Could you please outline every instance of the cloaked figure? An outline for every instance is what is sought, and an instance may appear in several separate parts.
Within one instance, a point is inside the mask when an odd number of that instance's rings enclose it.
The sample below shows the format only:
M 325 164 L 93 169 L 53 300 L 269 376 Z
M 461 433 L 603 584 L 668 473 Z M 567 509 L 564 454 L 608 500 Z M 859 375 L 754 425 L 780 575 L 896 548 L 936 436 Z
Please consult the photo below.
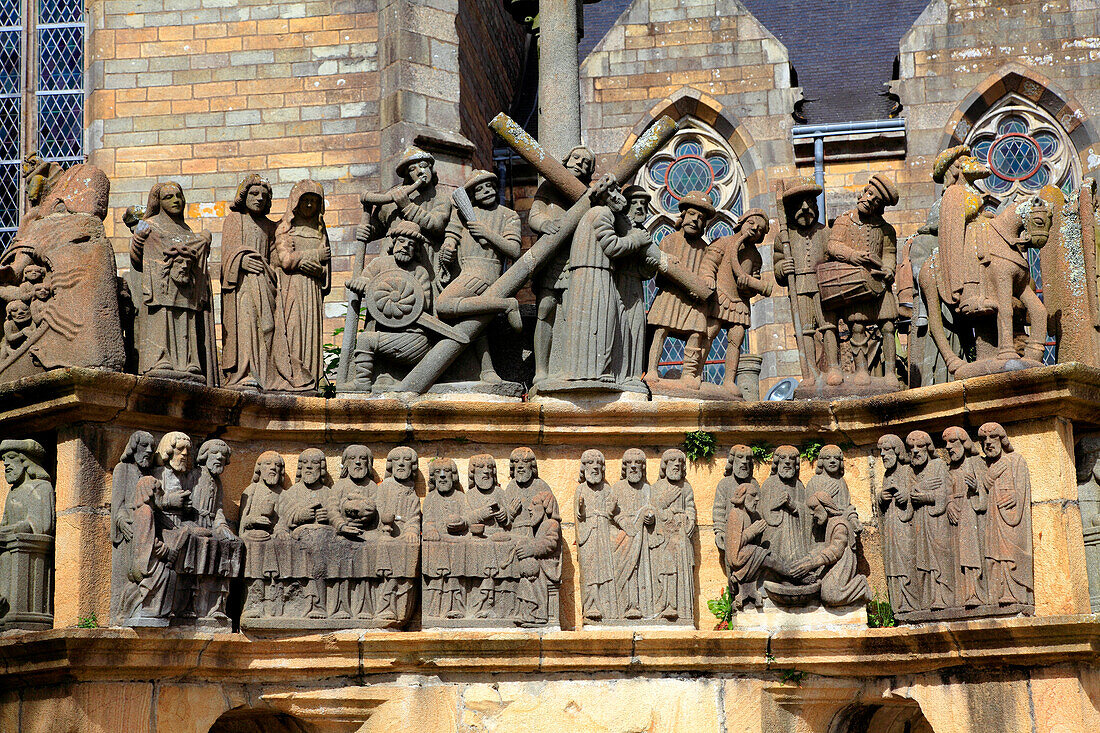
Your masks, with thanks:
M 947 508 L 948 520 L 953 529 L 956 559 L 955 598 L 956 604 L 969 608 L 974 608 L 985 604 L 985 590 L 982 575 L 983 553 L 980 523 L 987 516 L 988 496 L 984 483 L 984 464 L 977 455 L 978 450 L 962 427 L 951 426 L 942 433 L 946 448 L 951 485 Z M 967 477 L 974 477 L 968 483 Z
M 585 621 L 596 622 L 618 618 L 620 613 L 615 580 L 610 512 L 610 487 L 605 477 L 606 463 L 604 455 L 598 450 L 590 449 L 582 452 L 577 485 L 574 494 L 574 510 L 577 538 L 577 551 L 582 583 L 582 611 Z
M 919 589 L 914 569 L 915 545 L 914 507 L 911 498 L 911 489 L 914 482 L 905 443 L 898 436 L 888 434 L 879 439 L 878 447 L 884 470 L 883 482 L 877 497 L 882 517 L 883 547 L 883 561 L 889 597 L 896 612 L 914 611 L 919 608 Z
M 611 489 L 609 505 L 613 534 L 615 583 L 623 618 L 630 620 L 654 619 L 663 608 L 658 607 L 660 592 L 659 563 L 659 549 L 666 539 L 657 529 L 658 510 L 654 501 L 653 488 L 646 480 L 646 456 L 640 449 L 629 449 L 623 454 L 621 479 Z
M 972 481 L 982 480 L 988 495 L 989 506 L 985 524 L 985 570 L 988 580 L 989 601 L 1002 606 L 1016 604 L 1030 606 L 1034 603 L 1033 553 L 1032 545 L 1030 473 L 1025 458 L 1015 451 L 1003 427 L 999 423 L 990 422 L 982 425 L 978 431 L 986 464 L 984 478 L 974 475 Z
M 695 561 L 693 540 L 696 529 L 697 517 L 692 485 L 686 479 L 687 456 L 680 449 L 669 449 L 662 455 L 658 480 L 653 487 L 654 502 L 657 512 L 657 526 L 664 539 L 657 556 L 660 584 L 659 615 L 669 621 L 691 621 L 694 615 L 694 573 Z
M 436 458 L 428 465 L 427 492 L 423 507 L 423 531 L 424 547 L 423 570 L 424 617 L 456 620 L 465 617 L 465 595 L 461 580 L 452 559 L 461 552 L 460 547 L 470 528 L 463 517 L 465 506 L 465 497 L 460 483 L 457 465 L 452 459 Z
M 163 540 L 163 531 L 169 527 L 156 503 L 156 496 L 162 489 L 161 482 L 152 476 L 144 476 L 137 483 L 131 508 L 133 520 L 134 544 L 131 564 L 128 578 L 136 587 L 136 602 L 126 622 L 129 626 L 168 626 L 173 612 L 176 578 L 172 565 L 176 558 L 177 550 Z
M 545 624 L 557 616 L 556 599 L 561 577 L 561 517 L 557 501 L 549 485 L 538 477 L 537 457 L 530 448 L 522 447 L 512 451 L 509 461 L 510 480 L 504 495 L 509 515 L 510 526 L 521 571 L 517 593 L 517 615 L 523 622 L 534 625 Z
M 133 555 L 134 526 L 133 515 L 134 500 L 138 480 L 152 473 L 156 442 L 152 434 L 145 431 L 135 431 L 129 438 L 118 463 L 113 469 L 111 486 L 112 490 L 111 535 L 113 548 L 112 555 L 112 589 L 111 620 L 120 622 L 129 617 L 137 600 L 135 584 L 127 582 Z
M 955 563 L 952 536 L 946 511 L 951 489 L 951 484 L 946 464 L 934 454 L 934 447 L 930 436 L 925 431 L 913 431 L 906 437 L 913 477 L 910 499 L 914 506 L 916 533 L 916 566 L 921 583 L 920 596 L 923 610 L 942 610 L 954 604 Z
M 821 576 L 820 595 L 822 605 L 829 607 L 847 607 L 865 604 L 872 599 L 867 578 L 857 572 L 857 560 L 854 550 L 854 532 L 842 508 L 825 492 L 818 492 L 811 495 L 807 501 L 807 509 L 811 513 L 815 527 L 823 531 L 823 540 L 815 545 L 807 556 L 795 562 L 791 569 L 795 576 L 805 576 L 811 573 Z

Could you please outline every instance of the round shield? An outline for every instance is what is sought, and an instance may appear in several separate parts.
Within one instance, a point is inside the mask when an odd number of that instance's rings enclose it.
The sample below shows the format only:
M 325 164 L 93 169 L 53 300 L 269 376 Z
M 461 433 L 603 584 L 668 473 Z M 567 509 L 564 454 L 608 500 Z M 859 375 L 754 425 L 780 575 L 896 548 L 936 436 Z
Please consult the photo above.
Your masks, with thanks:
M 390 270 L 379 275 L 371 282 L 364 299 L 369 312 L 378 324 L 389 329 L 401 329 L 415 322 L 424 311 L 425 298 L 421 285 L 411 273 L 399 270 Z

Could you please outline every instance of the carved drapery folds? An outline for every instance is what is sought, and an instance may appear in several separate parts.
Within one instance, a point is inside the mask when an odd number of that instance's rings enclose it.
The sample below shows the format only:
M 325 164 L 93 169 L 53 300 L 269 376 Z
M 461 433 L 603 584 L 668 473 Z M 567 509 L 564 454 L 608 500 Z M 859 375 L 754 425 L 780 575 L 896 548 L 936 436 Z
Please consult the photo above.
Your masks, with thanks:
M 4 465 L 4 478 L 9 488 L 0 525 L 0 631 L 16 628 L 31 629 L 51 628 L 53 620 L 53 565 L 55 522 L 54 489 L 45 466 L 45 449 L 35 440 L 3 440 L 0 444 L 0 458 Z

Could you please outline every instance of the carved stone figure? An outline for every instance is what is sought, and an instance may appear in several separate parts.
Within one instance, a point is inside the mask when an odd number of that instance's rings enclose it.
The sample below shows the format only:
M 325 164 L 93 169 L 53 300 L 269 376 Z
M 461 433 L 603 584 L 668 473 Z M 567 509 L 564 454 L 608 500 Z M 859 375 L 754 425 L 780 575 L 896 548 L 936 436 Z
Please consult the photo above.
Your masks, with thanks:
M 460 547 L 469 528 L 464 518 L 465 500 L 456 463 L 451 459 L 436 458 L 429 464 L 426 495 L 423 507 L 423 614 L 425 618 L 460 620 L 466 615 L 466 596 L 460 575 L 462 568 L 454 565 L 453 558 L 461 553 Z
M 656 328 L 649 350 L 647 381 L 652 385 L 658 384 L 658 365 L 666 337 L 671 336 L 685 339 L 684 362 L 680 387 L 697 391 L 701 386 L 706 355 L 703 350 L 708 332 L 714 330 L 709 301 L 714 291 L 713 281 L 708 282 L 703 271 L 708 245 L 702 234 L 715 211 L 709 199 L 702 192 L 690 192 L 679 201 L 680 214 L 674 232 L 665 236 L 660 242 L 661 260 L 658 284 L 661 289 L 655 298 L 648 314 L 648 323 Z
M 855 552 L 855 531 L 850 525 L 844 508 L 839 506 L 827 492 L 819 491 L 811 495 L 807 501 L 806 507 L 812 515 L 814 526 L 823 530 L 823 540 L 817 543 L 806 557 L 794 563 L 792 570 L 795 575 L 804 575 L 809 572 L 820 574 L 820 596 L 822 604 L 827 607 L 849 607 L 863 604 L 872 599 L 867 578 L 858 573 Z
M 830 444 L 821 447 L 816 462 L 814 476 L 809 479 L 806 486 L 807 493 L 811 496 L 819 492 L 825 492 L 832 500 L 833 504 L 843 512 L 852 532 L 856 535 L 862 533 L 862 526 L 855 508 L 850 499 L 850 493 L 844 477 L 844 453 L 838 446 Z
M 309 448 L 299 454 L 296 469 L 295 482 L 281 494 L 276 510 L 278 515 L 275 533 L 289 533 L 294 542 L 289 573 L 280 569 L 282 580 L 293 582 L 297 587 L 288 591 L 287 601 L 297 600 L 301 612 L 283 611 L 288 615 L 298 616 L 319 621 L 328 617 L 328 566 L 326 549 L 335 538 L 332 515 L 327 501 L 330 482 L 324 454 L 319 448 Z
M 363 490 L 374 487 L 370 479 L 371 453 L 363 446 L 349 446 L 344 452 L 342 473 L 348 473 L 336 486 L 342 515 L 347 521 L 366 520 L 361 524 L 363 541 L 374 548 L 375 560 L 373 567 L 366 567 L 368 577 L 364 584 L 369 593 L 356 615 L 366 615 L 366 602 L 375 625 L 400 626 L 408 622 L 415 607 L 421 537 L 421 505 L 415 491 L 418 457 L 413 449 L 406 447 L 393 448 L 387 456 L 384 479 L 372 492 Z M 375 514 L 369 517 L 372 500 Z
M 190 497 L 192 512 L 189 522 L 195 529 L 212 532 L 206 555 L 217 554 L 217 562 L 209 564 L 209 573 L 199 573 L 196 566 L 198 578 L 196 613 L 200 619 L 212 619 L 222 624 L 229 624 L 226 608 L 231 579 L 239 577 L 242 559 L 243 545 L 224 515 L 221 476 L 230 461 L 231 449 L 223 440 L 215 439 L 206 441 L 200 446 L 197 456 L 198 471 Z
M 693 541 L 697 520 L 692 486 L 686 479 L 687 456 L 680 449 L 669 449 L 662 456 L 658 481 L 653 485 L 653 498 L 657 513 L 657 528 L 664 540 L 655 553 L 660 584 L 660 598 L 657 603 L 660 617 L 670 621 L 694 621 L 694 572 L 695 562 Z
M 58 175 L 40 193 L 39 205 L 24 215 L 15 238 L 0 257 L 0 300 L 11 317 L 5 319 L 3 353 L 0 357 L 0 380 L 7 381 L 61 367 L 85 367 L 118 371 L 124 366 L 126 356 L 120 321 L 114 252 L 102 226 L 108 209 L 110 183 L 103 171 L 89 164 L 79 164 Z
M 623 214 L 627 203 L 614 180 L 608 175 L 595 184 L 589 193 L 594 205 L 583 217 L 573 236 L 568 268 L 569 286 L 558 317 L 563 321 L 562 331 L 556 333 L 551 376 L 539 385 L 540 391 L 579 389 L 605 389 L 622 391 L 637 387 L 638 374 L 627 375 L 622 366 L 620 297 L 615 278 L 619 260 L 642 253 L 651 241 L 648 232 L 631 228 Z M 642 338 L 642 333 L 634 333 L 636 339 Z M 629 384 L 622 377 L 633 378 Z
M 988 169 L 965 152 L 954 150 L 940 155 L 957 154 L 947 171 L 958 169 L 958 177 L 944 193 L 940 210 L 939 251 L 923 264 L 918 279 L 929 319 L 928 331 L 955 379 L 1032 366 L 1040 366 L 1046 339 L 1047 310 L 1032 287 L 1026 250 L 1043 248 L 1050 234 L 1053 219 L 1051 204 L 1039 196 L 1007 206 L 993 217 L 979 216 L 984 201 L 971 182 L 989 174 Z M 956 352 L 945 331 L 940 311 L 945 307 L 950 310 L 956 333 L 974 332 L 975 361 L 969 364 Z M 1023 306 L 1029 327 L 1025 336 L 1018 326 L 1013 303 L 1018 302 Z M 1022 334 L 1025 343 L 1022 353 L 1016 348 L 1015 337 Z
M 507 542 L 508 513 L 503 489 L 500 485 L 497 476 L 495 459 L 490 454 L 478 454 L 469 458 L 468 479 L 463 516 L 468 525 L 469 535 L 464 545 L 466 565 L 464 574 L 467 586 L 467 612 L 471 617 L 484 619 L 507 616 L 514 607 L 514 583 L 517 567 L 509 567 L 517 558 L 513 555 L 507 558 L 494 545 Z
M 905 613 L 919 608 L 920 600 L 915 565 L 914 510 L 910 495 L 913 483 L 912 471 L 909 466 L 909 456 L 903 440 L 895 435 L 885 435 L 878 440 L 878 447 L 884 470 L 882 485 L 877 497 L 882 517 L 883 549 L 883 561 L 889 598 L 895 613 Z
M 798 449 L 792 446 L 781 446 L 773 452 L 771 474 L 763 483 L 760 490 L 761 506 L 760 512 L 767 524 L 763 534 L 763 543 L 775 553 L 782 567 L 789 567 L 809 552 L 812 533 L 812 519 L 806 505 L 808 490 L 799 478 L 800 456 Z
M 137 481 L 131 511 L 134 533 L 132 558 L 128 578 L 134 585 L 135 604 L 124 624 L 131 626 L 165 627 L 169 625 L 175 604 L 177 575 L 172 568 L 180 549 L 165 539 L 164 532 L 171 527 L 157 503 L 157 497 L 163 489 L 161 481 L 153 476 L 143 476 Z
M 817 199 L 823 189 L 811 178 L 799 178 L 782 182 L 777 192 L 777 208 L 779 215 L 779 228 L 773 244 L 773 269 L 778 284 L 787 287 L 798 344 L 803 382 L 812 383 L 818 374 L 818 356 L 815 336 L 825 321 L 822 311 L 816 268 L 824 259 L 826 245 L 829 239 L 829 228 L 818 220 L 820 215 Z
M 894 336 L 897 304 L 891 288 L 896 268 L 896 231 L 881 217 L 886 208 L 898 203 L 898 193 L 893 183 L 880 174 L 874 174 L 862 192 L 856 207 L 838 216 L 830 233 L 823 262 L 817 266 L 817 280 L 825 320 L 821 327 L 826 365 L 825 388 L 829 394 L 854 393 L 875 393 L 900 389 L 895 370 L 896 358 Z M 850 331 L 849 346 L 853 360 L 853 371 L 847 378 L 841 368 L 838 331 L 840 321 L 844 321 Z M 877 381 L 871 376 L 872 346 L 869 330 L 870 326 L 877 326 L 880 336 L 882 375 Z M 828 387 L 839 388 L 841 392 L 829 391 Z
M 574 493 L 574 510 L 577 538 L 577 548 L 582 587 L 582 613 L 585 621 L 594 623 L 620 618 L 618 595 L 616 587 L 610 508 L 610 488 L 605 476 L 606 463 L 604 455 L 598 450 L 590 449 L 582 452 L 577 486 Z
M 762 610 L 764 603 L 760 590 L 766 569 L 781 571 L 774 553 L 760 543 L 767 524 L 760 513 L 760 489 L 756 481 L 738 484 L 729 498 L 729 511 L 724 521 L 725 569 L 729 582 L 730 597 L 735 611 L 740 611 L 750 605 Z
M 640 253 L 618 260 L 615 272 L 615 280 L 620 302 L 619 326 L 621 355 L 618 360 L 620 369 L 618 380 L 631 391 L 645 392 L 646 388 L 641 380 L 646 364 L 646 351 L 645 338 L 647 317 L 645 298 L 645 282 L 655 277 L 658 271 L 657 264 L 647 259 L 648 247 L 646 253 Z M 632 185 L 622 190 L 627 202 L 626 218 L 634 230 L 645 231 L 645 223 L 649 215 L 648 206 L 652 196 L 640 186 Z
M 150 191 L 145 217 L 137 225 L 131 240 L 130 255 L 131 267 L 141 272 L 142 306 L 139 315 L 140 328 L 139 371 L 144 375 L 189 381 L 216 386 L 218 381 L 214 341 L 211 287 L 208 269 L 211 235 L 206 231 L 195 233 L 184 220 L 186 202 L 181 186 L 174 182 L 156 183 Z
M 551 369 L 551 349 L 554 338 L 563 330 L 557 323 L 557 311 L 563 305 L 565 292 L 569 282 L 568 266 L 570 253 L 568 248 L 561 247 L 550 261 L 539 272 L 534 283 L 538 303 L 534 342 L 535 373 L 533 382 L 537 384 L 549 376 Z M 536 236 L 555 234 L 560 228 L 566 212 L 573 203 L 549 180 L 545 180 L 537 189 L 529 213 L 528 224 Z M 594 175 L 595 158 L 592 152 L 583 146 L 576 146 L 567 154 L 561 163 L 586 187 Z
M 290 384 L 291 371 L 285 319 L 280 317 L 277 302 L 278 276 L 273 265 L 276 223 L 267 217 L 271 207 L 272 192 L 270 184 L 260 174 L 247 175 L 240 185 L 222 227 L 221 291 L 223 340 L 220 363 L 226 387 L 245 390 L 291 390 L 295 385 Z
M 986 514 L 988 507 L 988 497 L 983 481 L 976 480 L 984 473 L 983 467 L 978 465 L 977 449 L 963 428 L 951 426 L 941 434 L 946 446 L 948 470 L 951 486 L 947 506 L 947 516 L 953 531 L 955 544 L 954 552 L 957 563 L 954 584 L 956 605 L 972 608 L 984 605 L 985 587 L 982 577 L 983 557 L 982 544 L 979 526 L 979 515 Z M 974 477 L 968 482 L 967 475 Z
M 771 296 L 772 286 L 760 278 L 762 259 L 757 247 L 769 231 L 768 217 L 762 209 L 750 209 L 744 213 L 734 228 L 734 234 L 722 237 L 709 246 L 703 267 L 704 275 L 708 282 L 713 282 L 715 291 L 713 327 L 703 345 L 704 359 L 709 353 L 714 339 L 722 328 L 728 329 L 723 386 L 729 398 L 741 399 L 740 389 L 735 383 L 741 348 L 747 331 L 751 324 L 750 301 L 754 295 Z
M 275 232 L 273 263 L 278 269 L 277 317 L 281 319 L 285 329 L 293 384 L 314 390 L 322 376 L 322 314 L 324 298 L 331 288 L 331 252 L 324 218 L 324 194 L 320 184 L 308 179 L 297 182 L 291 190 L 284 215 Z
M 953 586 L 955 575 L 955 561 L 951 530 L 946 512 L 951 490 L 951 483 L 947 467 L 943 460 L 936 457 L 931 437 L 925 431 L 913 431 L 906 438 L 913 478 L 910 499 L 914 508 L 914 521 L 916 529 L 916 567 L 920 584 L 921 607 L 936 611 L 950 607 L 954 604 Z
M 712 516 L 716 544 L 720 552 L 727 552 L 726 540 L 727 534 L 726 522 L 732 508 L 733 497 L 742 484 L 753 484 L 759 491 L 759 484 L 753 476 L 754 458 L 750 446 L 739 444 L 729 448 L 723 477 L 716 487 Z
M 461 207 L 453 208 L 439 260 L 442 270 L 438 275 L 445 284 L 436 303 L 437 315 L 446 319 L 458 319 L 487 314 L 506 313 L 511 326 L 517 332 L 522 330 L 518 299 L 484 296 L 485 291 L 502 273 L 505 259 L 515 260 L 521 254 L 521 226 L 519 217 L 513 210 L 499 204 L 497 175 L 483 170 L 474 170 L 466 180 L 464 190 L 473 210 L 465 213 Z M 474 344 L 479 370 L 479 378 L 483 383 L 498 384 L 502 381 L 492 363 L 487 335 L 483 334 Z
M 65 170 L 61 164 L 56 162 L 41 159 L 35 151 L 27 154 L 23 159 L 21 170 L 25 183 L 25 190 L 28 203 L 33 207 L 38 206 Z
M 289 555 L 292 550 L 290 538 L 284 533 L 282 537 L 275 534 L 278 518 L 277 508 L 280 502 L 285 474 L 285 461 L 277 451 L 265 451 L 257 458 L 251 483 L 244 489 L 241 500 L 240 521 L 240 535 L 245 547 L 244 577 L 246 585 L 246 596 L 242 613 L 242 625 L 247 625 L 247 620 L 282 616 L 284 606 L 284 589 L 281 579 L 280 557 L 289 570 Z
M 1030 473 L 1024 457 L 1015 452 L 1003 427 L 997 423 L 990 422 L 982 425 L 978 431 L 986 464 L 984 476 L 974 476 L 974 483 L 981 479 L 988 494 L 988 514 L 985 527 L 984 550 L 989 603 L 1004 607 L 1009 606 L 1031 608 L 1034 604 L 1033 554 L 1032 547 Z
M 512 451 L 509 460 L 510 481 L 504 493 L 509 515 L 510 531 L 516 543 L 516 553 L 521 565 L 516 597 L 516 614 L 525 624 L 542 625 L 557 623 L 559 587 L 561 579 L 561 516 L 557 501 L 550 486 L 538 476 L 537 458 L 530 448 L 522 447 Z
M 1085 553 L 1085 558 L 1090 594 L 1090 608 L 1094 614 L 1100 610 L 1100 455 L 1088 461 L 1089 456 L 1079 454 L 1077 458 L 1078 504 L 1081 514 Z M 1078 449 L 1085 447 L 1079 442 Z
M 138 480 L 152 473 L 156 443 L 153 435 L 145 431 L 136 431 L 129 438 L 118 463 L 113 470 L 112 481 L 111 536 L 113 546 L 112 557 L 112 592 L 111 619 L 113 623 L 121 623 L 131 616 L 137 600 L 137 587 L 129 581 L 129 573 L 133 562 L 134 536 L 133 508 Z
M 45 466 L 45 450 L 37 441 L 7 439 L 0 442 L 0 459 L 4 464 L 4 478 L 9 489 L 0 526 L 0 630 L 15 628 L 39 629 L 53 627 L 53 566 L 55 519 L 54 489 Z

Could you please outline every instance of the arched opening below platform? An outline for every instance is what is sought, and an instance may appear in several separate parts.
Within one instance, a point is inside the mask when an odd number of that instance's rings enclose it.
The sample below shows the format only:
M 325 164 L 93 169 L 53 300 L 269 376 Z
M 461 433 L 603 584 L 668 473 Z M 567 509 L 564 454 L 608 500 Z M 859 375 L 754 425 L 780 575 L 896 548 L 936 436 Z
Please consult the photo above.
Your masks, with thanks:
M 209 733 L 310 733 L 310 729 L 303 722 L 289 715 L 269 710 L 260 710 L 252 708 L 237 708 L 224 713 L 217 719 L 209 730 Z
M 847 708 L 839 713 L 833 720 L 829 728 L 829 733 L 934 733 L 933 729 L 921 712 L 919 706 L 914 703 L 880 705 L 858 705 Z

